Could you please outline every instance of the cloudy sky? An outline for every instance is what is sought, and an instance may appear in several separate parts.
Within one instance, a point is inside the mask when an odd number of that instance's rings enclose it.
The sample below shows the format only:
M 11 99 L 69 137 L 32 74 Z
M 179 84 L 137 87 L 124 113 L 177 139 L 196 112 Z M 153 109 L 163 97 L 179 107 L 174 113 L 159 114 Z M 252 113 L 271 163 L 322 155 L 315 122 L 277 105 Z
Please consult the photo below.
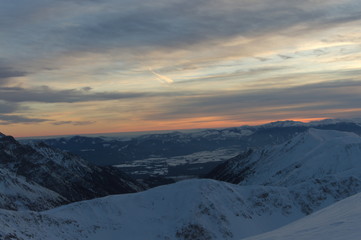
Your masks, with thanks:
M 0 131 L 10 135 L 25 136 L 156 130 L 237 126 L 289 119 L 306 121 L 328 118 L 350 118 L 361 117 L 361 2 L 357 0 L 228 0 L 155 0 L 149 1 L 131 0 L 12 0 L 0 2 Z

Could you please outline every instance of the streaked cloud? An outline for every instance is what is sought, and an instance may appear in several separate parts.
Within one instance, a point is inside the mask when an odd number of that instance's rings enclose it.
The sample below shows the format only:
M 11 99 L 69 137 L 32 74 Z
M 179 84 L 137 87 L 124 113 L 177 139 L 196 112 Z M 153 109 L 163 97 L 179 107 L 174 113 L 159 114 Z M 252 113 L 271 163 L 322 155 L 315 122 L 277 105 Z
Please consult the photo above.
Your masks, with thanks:
M 52 123 L 55 125 L 73 125 L 77 126 L 82 125 L 89 125 L 94 123 L 94 121 L 57 121 Z
M 159 111 L 154 114 L 144 116 L 145 119 L 161 120 L 162 119 L 179 119 L 210 116 L 222 118 L 236 118 L 240 121 L 247 121 L 270 118 L 282 115 L 287 118 L 286 115 L 292 113 L 292 118 L 302 118 L 306 115 L 312 113 L 312 117 L 323 118 L 331 117 L 343 111 L 351 113 L 349 117 L 355 117 L 361 114 L 361 106 L 360 108 L 361 95 L 356 93 L 361 92 L 361 81 L 357 80 L 351 80 L 349 81 L 338 81 L 325 83 L 311 84 L 288 88 L 287 87 L 276 89 L 260 89 L 249 92 L 223 91 L 211 93 L 207 96 L 201 96 L 190 98 L 183 98 L 168 102 L 159 107 Z
M 53 89 L 48 86 L 42 86 L 35 88 L 9 87 L 0 87 L 0 100 L 7 102 L 13 102 L 17 103 L 26 102 L 54 103 L 67 103 L 84 102 L 95 101 L 93 102 L 101 101 L 105 101 L 142 98 L 162 97 L 179 96 L 184 96 L 196 94 L 196 92 L 185 92 L 181 91 L 165 92 L 120 92 L 116 91 L 110 92 L 90 92 L 90 89 L 60 89 L 62 90 Z
M 167 84 L 175 83 L 173 82 L 175 81 L 170 78 L 166 76 L 162 75 L 158 73 L 157 73 L 150 68 L 149 67 L 149 71 L 156 76 L 157 80 L 161 82 L 162 83 L 169 83 Z
M 0 114 L 12 113 L 19 109 L 19 108 L 18 104 L 11 103 L 3 101 L 0 101 Z
M 148 96 L 151 94 L 145 93 L 138 93 L 134 92 L 132 93 L 110 92 L 105 92 L 87 93 L 87 91 L 83 91 L 75 89 L 71 89 L 57 90 L 51 88 L 47 86 L 42 86 L 37 88 L 20 88 L 22 87 L 14 88 L 0 88 L 0 99 L 9 102 L 32 102 L 55 103 L 67 102 L 70 103 L 76 102 L 99 101 L 104 101 L 109 100 L 131 98 L 135 98 Z
M 25 124 L 33 124 L 40 123 L 48 121 L 47 119 L 33 118 L 29 118 L 17 115 L 8 115 L 0 114 L 0 124 L 3 125 L 20 124 L 18 123 Z
M 12 79 L 14 78 L 26 76 L 27 74 L 25 71 L 17 70 L 7 64 L 4 63 L 4 61 L 0 60 L 0 87 L 8 84 L 11 83 Z
M 25 131 L 29 125 L 42 126 L 49 132 L 80 131 L 109 131 L 136 130 L 138 125 L 148 129 L 172 127 L 191 127 L 233 125 L 247 121 L 258 122 L 266 118 L 277 120 L 291 118 L 299 119 L 361 115 L 358 107 L 360 86 L 361 34 L 358 30 L 361 23 L 361 2 L 354 0 L 305 1 L 289 0 L 252 1 L 212 0 L 158 0 L 147 2 L 136 0 L 92 0 L 88 1 L 72 0 L 1 1 L 0 6 L 1 57 L 0 65 L 0 124 L 14 131 Z

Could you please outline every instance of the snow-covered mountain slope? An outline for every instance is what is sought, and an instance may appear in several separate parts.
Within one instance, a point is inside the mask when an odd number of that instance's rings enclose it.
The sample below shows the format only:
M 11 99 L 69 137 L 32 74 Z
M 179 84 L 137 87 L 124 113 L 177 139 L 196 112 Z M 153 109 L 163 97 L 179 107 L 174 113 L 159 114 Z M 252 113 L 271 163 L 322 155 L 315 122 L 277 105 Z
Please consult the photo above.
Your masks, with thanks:
M 216 167 L 207 177 L 239 184 L 244 186 L 249 185 L 280 186 L 288 188 L 300 206 L 304 213 L 309 214 L 313 212 L 352 195 L 361 192 L 361 137 L 353 133 L 330 130 L 309 129 L 307 132 L 300 134 L 289 141 L 283 144 L 256 150 L 250 150 Z
M 319 211 L 283 227 L 273 231 L 245 239 L 246 240 L 290 240 L 288 239 L 297 240 L 319 240 L 323 239 L 332 240 L 359 240 L 361 235 L 360 221 L 361 217 L 361 193 L 345 199 Z
M 29 145 L 23 145 L 17 142 L 12 136 L 0 136 L 0 167 L 18 175 L 25 177 L 27 181 L 31 181 L 58 193 L 70 201 L 76 201 L 114 194 L 134 192 L 142 189 L 142 186 L 128 177 L 119 170 L 111 167 L 101 167 L 93 166 L 77 156 L 54 149 L 44 144 L 40 143 Z
M 353 133 L 330 130 L 309 129 L 307 132 L 300 134 L 284 144 L 269 147 L 257 150 L 251 150 L 225 163 L 214 170 L 209 176 L 215 179 L 227 181 L 244 185 L 256 184 L 260 185 L 291 186 L 303 183 L 312 179 L 322 179 L 331 176 L 342 178 L 351 176 L 357 178 L 361 177 L 361 137 Z
M 89 230 L 84 230 L 82 226 L 78 225 L 77 222 L 67 219 L 56 218 L 39 212 L 23 211 L 13 211 L 0 209 L 0 239 L 5 240 L 72 240 L 81 240 L 86 239 Z
M 35 183 L 26 181 L 25 177 L 18 176 L 4 169 L 0 169 L 0 209 L 19 210 L 28 210 L 39 211 L 48 209 L 68 203 L 68 201 L 64 198 L 58 194 L 39 185 Z
M 349 227 L 359 233 L 359 221 L 361 214 L 359 206 L 361 195 L 342 202 L 303 219 L 307 215 L 303 209 L 306 202 L 312 206 L 314 199 L 305 197 L 301 202 L 298 197 L 305 194 L 304 189 L 299 189 L 298 195 L 285 187 L 259 186 L 241 186 L 213 180 L 188 180 L 138 193 L 117 195 L 74 203 L 42 212 L 29 212 L 0 210 L 0 239 L 45 240 L 80 240 L 84 239 L 95 240 L 114 240 L 123 239 L 142 240 L 146 239 L 173 240 L 234 240 L 269 232 L 271 235 L 261 235 L 258 240 L 273 239 L 298 239 L 322 239 L 323 234 L 332 233 L 333 229 L 340 229 L 344 232 Z M 274 232 L 270 232 L 299 219 L 302 220 Z M 315 238 L 308 234 L 315 233 Z M 345 238 L 353 240 L 358 238 Z
M 15 236 L 21 239 L 36 239 L 41 240 L 45 239 L 60 240 L 80 239 L 101 240 L 130 239 L 134 240 L 155 239 L 182 240 L 197 239 L 201 240 L 230 239 L 238 239 L 275 229 L 305 215 L 297 202 L 286 188 L 278 187 L 252 186 L 240 186 L 212 180 L 188 180 L 138 193 L 132 194 L 117 195 L 70 204 L 41 213 L 30 213 L 30 214 L 0 211 L 0 224 L 7 223 L 0 230 L 0 238 L 6 236 Z

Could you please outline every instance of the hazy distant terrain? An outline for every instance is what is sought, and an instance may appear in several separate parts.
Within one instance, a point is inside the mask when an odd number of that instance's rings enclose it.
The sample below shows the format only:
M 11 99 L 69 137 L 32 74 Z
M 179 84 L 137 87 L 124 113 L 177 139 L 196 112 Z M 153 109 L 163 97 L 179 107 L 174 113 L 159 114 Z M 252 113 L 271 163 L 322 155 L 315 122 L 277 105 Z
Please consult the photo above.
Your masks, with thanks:
M 178 177 L 197 177 L 205 175 L 216 166 L 226 160 L 233 157 L 250 148 L 261 148 L 265 146 L 278 144 L 288 140 L 300 133 L 307 131 L 309 128 L 337 130 L 361 134 L 361 127 L 359 121 L 347 120 L 326 120 L 318 122 L 305 123 L 290 121 L 278 122 L 257 126 L 247 126 L 235 128 L 201 130 L 189 132 L 172 132 L 160 134 L 153 134 L 138 136 L 130 138 L 107 136 L 99 137 L 77 136 L 48 139 L 38 139 L 32 141 L 42 141 L 49 145 L 81 156 L 91 163 L 102 166 L 110 165 L 114 165 L 131 175 L 137 178 L 143 178 L 148 176 L 177 178 Z M 33 140 L 23 140 L 26 142 Z

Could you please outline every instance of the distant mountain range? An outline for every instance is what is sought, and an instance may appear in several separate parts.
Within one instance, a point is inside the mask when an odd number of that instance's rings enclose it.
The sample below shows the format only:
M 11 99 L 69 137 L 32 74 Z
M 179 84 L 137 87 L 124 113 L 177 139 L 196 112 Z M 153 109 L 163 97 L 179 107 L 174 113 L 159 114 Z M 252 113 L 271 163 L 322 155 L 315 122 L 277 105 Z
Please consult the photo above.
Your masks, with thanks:
M 87 137 L 77 136 L 64 138 L 27 140 L 22 140 L 25 142 L 37 142 L 42 141 L 51 146 L 57 148 L 79 155 L 91 163 L 100 166 L 117 165 L 124 171 L 138 178 L 143 178 L 149 175 L 167 177 L 190 176 L 202 176 L 207 173 L 218 164 L 228 159 L 237 155 L 250 148 L 258 149 L 268 145 L 275 145 L 289 140 L 298 134 L 306 131 L 311 128 L 329 130 L 335 130 L 351 132 L 361 135 L 361 121 L 355 120 L 325 120 L 316 122 L 306 123 L 291 121 L 281 121 L 258 126 L 246 126 L 234 128 L 204 130 L 186 133 L 178 132 L 145 135 L 126 139 L 113 137 L 109 138 L 105 137 Z

